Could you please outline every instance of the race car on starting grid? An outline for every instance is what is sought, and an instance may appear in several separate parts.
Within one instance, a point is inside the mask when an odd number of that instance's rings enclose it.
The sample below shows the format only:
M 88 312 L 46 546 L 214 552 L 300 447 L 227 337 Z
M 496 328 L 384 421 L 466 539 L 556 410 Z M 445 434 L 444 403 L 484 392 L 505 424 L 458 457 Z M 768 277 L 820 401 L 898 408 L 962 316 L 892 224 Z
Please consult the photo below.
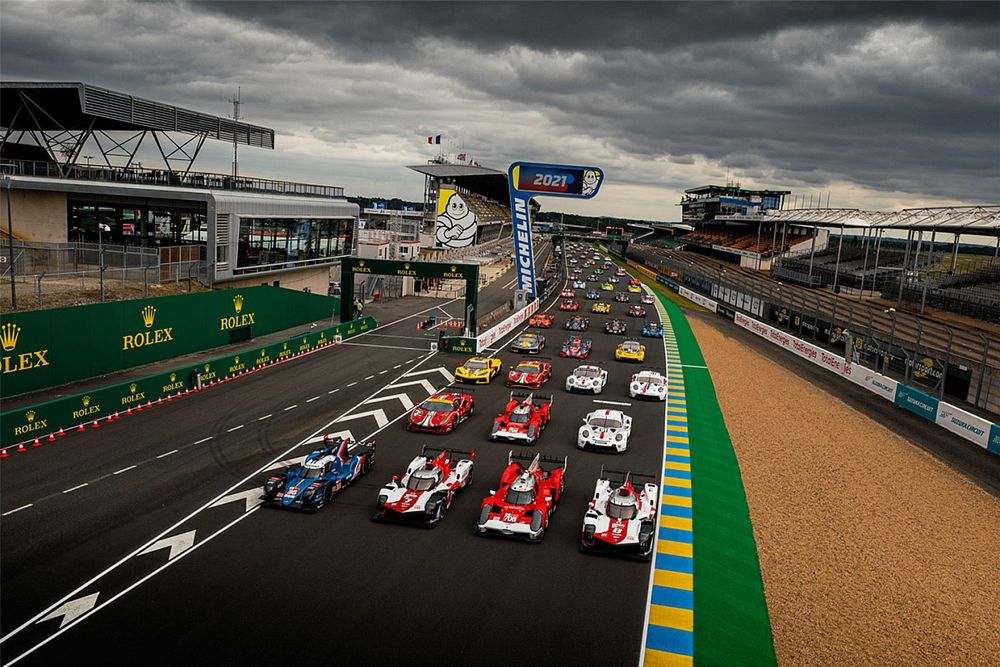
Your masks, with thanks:
M 592 347 L 592 339 L 576 336 L 569 338 L 563 342 L 560 352 L 560 356 L 566 358 L 586 359 L 590 354 Z
M 501 371 L 501 360 L 497 358 L 476 356 L 468 359 L 463 364 L 456 368 L 454 376 L 457 381 L 464 382 L 470 382 L 478 384 L 489 384 L 493 379 Z
M 646 310 L 643 306 L 639 305 L 633 305 L 629 307 L 627 312 L 628 316 L 635 317 L 646 317 Z
M 514 366 L 510 367 L 507 374 L 506 383 L 508 387 L 524 387 L 537 389 L 550 379 L 552 370 L 551 362 L 533 359 L 520 361 Z
M 324 446 L 308 454 L 302 464 L 288 467 L 285 472 L 272 474 L 263 487 L 265 505 L 315 511 L 331 501 L 333 497 L 353 482 L 368 473 L 375 461 L 375 441 L 361 445 L 358 452 L 351 456 L 349 449 L 350 439 L 339 438 L 333 439 L 324 438 Z
M 616 292 L 614 298 L 616 302 L 623 303 L 627 303 L 631 300 L 627 292 Z
M 641 281 L 637 278 L 634 277 L 629 279 L 628 284 L 630 286 L 641 286 Z
M 643 291 L 642 290 L 641 286 L 637 285 L 629 285 L 627 288 L 629 293 L 640 293 Z
M 533 445 L 549 422 L 553 397 L 549 395 L 536 397 L 531 393 L 512 391 L 503 412 L 495 417 L 489 439 L 492 441 L 505 440 Z
M 563 289 L 560 293 L 560 298 L 575 298 L 575 291 L 572 289 L 566 288 L 568 289 Z
M 571 331 L 586 331 L 589 327 L 589 319 L 579 315 L 575 315 L 567 320 L 564 326 L 565 329 Z
M 550 328 L 554 322 L 554 318 L 551 314 L 545 313 L 536 313 L 529 318 L 528 324 L 530 327 L 541 328 Z
M 654 476 L 623 471 L 606 470 L 603 466 L 595 487 L 594 493 L 584 517 L 581 533 L 580 551 L 585 553 L 600 552 L 629 556 L 648 561 L 652 556 L 655 544 L 656 508 L 658 491 Z M 637 489 L 634 482 L 637 478 L 647 480 Z
M 579 366 L 568 376 L 565 383 L 565 387 L 567 391 L 585 391 L 597 394 L 601 393 L 607 382 L 608 376 L 608 372 L 604 369 L 595 365 L 589 364 Z
M 457 388 L 441 390 L 432 395 L 410 411 L 406 428 L 410 431 L 422 431 L 442 434 L 449 433 L 473 414 L 475 409 L 473 396 L 470 390 Z
M 607 321 L 603 332 L 611 334 L 624 334 L 627 329 L 627 324 L 623 321 L 616 318 Z
M 559 305 L 559 310 L 564 311 L 577 312 L 580 306 L 579 302 L 575 300 L 562 300 Z
M 642 296 L 640 300 L 642 304 L 646 304 L 649 305 L 655 303 L 654 297 L 650 294 L 647 293 Z
M 599 292 L 594 290 L 588 290 L 585 295 L 586 299 L 591 300 L 599 300 L 600 296 Z
M 591 308 L 591 312 L 603 314 L 610 313 L 611 309 L 611 304 L 607 302 L 594 302 Z
M 619 278 L 616 276 L 611 276 L 607 279 L 609 283 L 615 284 L 619 283 Z
M 600 409 L 589 413 L 583 419 L 583 424 L 578 431 L 577 446 L 583 449 L 592 449 L 622 453 L 626 451 L 631 430 L 632 418 L 619 410 Z
M 582 280 L 576 279 L 573 283 L 573 288 L 576 289 L 585 289 L 586 287 L 586 283 Z M 575 276 L 575 278 L 579 278 L 579 276 Z
M 538 354 L 545 346 L 545 337 L 539 334 L 525 332 L 516 337 L 510 346 L 510 350 L 523 353 L 532 354 Z
M 509 452 L 508 465 L 502 474 L 497 490 L 483 499 L 475 530 L 477 535 L 484 536 L 489 534 L 522 537 L 534 542 L 540 542 L 561 497 L 564 487 L 564 476 L 568 462 L 567 458 L 558 458 Z M 547 470 L 542 467 L 542 462 L 555 464 Z M 525 468 L 521 461 L 531 461 Z
M 645 346 L 634 339 L 626 339 L 616 347 L 615 354 L 615 359 L 621 361 L 628 361 L 643 362 L 645 358 Z
M 663 329 L 662 324 L 658 322 L 648 321 L 643 324 L 641 334 L 642 336 L 651 337 L 662 337 Z
M 609 282 L 605 282 L 600 285 L 600 289 L 603 291 L 613 291 L 614 289 L 614 285 Z
M 630 398 L 650 398 L 662 401 L 666 400 L 667 392 L 667 384 L 666 380 L 662 374 L 654 370 L 644 370 L 632 375 L 629 386 L 629 394 Z
M 475 450 L 467 451 L 452 449 L 433 449 L 424 445 L 419 456 L 414 458 L 401 478 L 393 475 L 391 481 L 381 488 L 377 497 L 376 510 L 373 519 L 377 521 L 392 520 L 417 523 L 431 528 L 441 521 L 452 502 L 455 493 L 470 485 L 473 480 Z M 464 455 L 468 457 L 455 461 L 455 455 Z

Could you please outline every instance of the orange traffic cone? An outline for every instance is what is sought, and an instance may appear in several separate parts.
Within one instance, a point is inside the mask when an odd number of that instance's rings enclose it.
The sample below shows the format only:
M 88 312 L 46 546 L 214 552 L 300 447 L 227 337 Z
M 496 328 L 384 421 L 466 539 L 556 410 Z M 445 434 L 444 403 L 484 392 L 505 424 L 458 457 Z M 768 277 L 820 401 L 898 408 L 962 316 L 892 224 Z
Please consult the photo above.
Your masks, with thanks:
M 64 429 L 61 427 L 57 434 L 60 438 L 61 437 L 65 435 Z
M 78 425 L 77 431 L 80 432 L 86 431 L 85 430 L 85 429 L 81 421 Z
M 96 419 L 91 423 L 92 428 L 99 428 L 100 426 L 99 421 L 100 420 Z
M 36 437 L 33 442 L 32 446 L 34 447 L 38 447 L 42 445 L 41 444 L 39 437 Z
M 5 447 L 4 449 L 0 449 L 0 458 L 7 458 L 10 456 L 9 455 L 7 451 Z
M 27 451 L 25 447 L 23 442 L 19 444 L 17 450 L 20 453 Z
M 47 439 L 48 442 L 54 442 L 56 441 L 56 437 L 54 433 L 50 433 Z

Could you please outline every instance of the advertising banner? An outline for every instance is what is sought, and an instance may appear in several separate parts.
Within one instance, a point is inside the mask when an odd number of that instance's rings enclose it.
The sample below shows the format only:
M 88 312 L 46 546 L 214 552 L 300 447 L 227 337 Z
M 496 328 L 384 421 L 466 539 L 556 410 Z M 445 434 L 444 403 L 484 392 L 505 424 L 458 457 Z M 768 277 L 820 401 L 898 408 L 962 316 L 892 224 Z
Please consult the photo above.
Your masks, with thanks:
M 1000 425 L 994 423 L 991 428 L 991 433 L 987 448 L 992 454 L 1000 455 Z
M 468 205 L 463 196 L 452 187 L 442 186 L 439 190 L 437 205 L 437 216 L 435 226 L 435 248 L 460 248 L 474 245 L 478 227 L 478 219 L 476 214 Z
M 484 333 L 477 338 L 477 352 L 488 348 L 497 341 L 512 330 L 518 325 L 524 322 L 539 309 L 539 302 L 536 298 L 526 306 Z
M 942 402 L 938 406 L 936 420 L 937 424 L 975 443 L 984 448 L 988 448 L 993 423 L 950 404 Z
M 896 400 L 896 404 L 935 423 L 936 421 L 939 400 L 937 398 L 916 389 L 902 384 L 897 385 Z
M 678 290 L 679 295 L 710 310 L 712 313 L 717 312 L 717 303 L 714 301 L 683 286 L 680 286 Z

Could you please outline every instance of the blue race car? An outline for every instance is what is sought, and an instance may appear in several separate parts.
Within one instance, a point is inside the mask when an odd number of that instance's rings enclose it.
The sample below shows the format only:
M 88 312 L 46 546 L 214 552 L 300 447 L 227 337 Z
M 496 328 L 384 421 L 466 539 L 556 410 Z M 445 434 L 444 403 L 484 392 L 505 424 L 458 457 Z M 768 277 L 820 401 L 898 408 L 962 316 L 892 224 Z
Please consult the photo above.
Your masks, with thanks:
M 600 300 L 600 295 L 598 291 L 592 290 L 588 290 L 585 295 L 586 299 L 591 300 Z
M 285 472 L 272 475 L 264 484 L 264 498 L 267 505 L 277 505 L 281 507 L 315 511 L 331 501 L 334 496 L 357 479 L 368 473 L 374 464 L 375 452 L 375 443 L 371 442 L 352 455 L 348 451 L 349 439 L 338 438 L 334 440 L 325 439 L 323 447 L 308 454 L 302 464 L 289 467 Z
M 645 322 L 641 332 L 642 336 L 653 337 L 662 337 L 663 329 L 662 324 L 658 322 Z

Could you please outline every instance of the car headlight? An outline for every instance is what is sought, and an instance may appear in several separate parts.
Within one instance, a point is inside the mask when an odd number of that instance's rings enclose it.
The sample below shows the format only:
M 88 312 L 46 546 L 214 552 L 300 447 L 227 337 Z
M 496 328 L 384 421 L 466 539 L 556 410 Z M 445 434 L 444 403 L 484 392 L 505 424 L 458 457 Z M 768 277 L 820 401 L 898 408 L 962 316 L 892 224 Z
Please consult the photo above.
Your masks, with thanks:
M 568 383 L 571 384 L 575 384 L 576 382 L 576 380 L 574 376 L 570 376 L 568 379 Z
M 621 442 L 623 438 L 624 437 L 620 434 L 617 434 L 615 437 L 615 441 L 617 442 Z
M 380 509 L 384 506 L 388 499 L 388 495 L 380 494 L 377 499 L 377 505 Z
M 588 439 L 590 437 L 590 433 L 589 430 L 584 429 L 581 433 L 581 435 L 584 439 Z
M 632 390 L 637 391 L 639 390 L 639 384 L 637 383 L 632 383 L 631 386 Z
M 308 501 L 312 499 L 316 491 L 315 487 L 310 486 L 310 487 L 306 489 L 303 493 L 303 500 Z
M 592 542 L 594 539 L 596 528 L 593 524 L 587 524 L 584 529 L 583 539 L 588 542 Z

